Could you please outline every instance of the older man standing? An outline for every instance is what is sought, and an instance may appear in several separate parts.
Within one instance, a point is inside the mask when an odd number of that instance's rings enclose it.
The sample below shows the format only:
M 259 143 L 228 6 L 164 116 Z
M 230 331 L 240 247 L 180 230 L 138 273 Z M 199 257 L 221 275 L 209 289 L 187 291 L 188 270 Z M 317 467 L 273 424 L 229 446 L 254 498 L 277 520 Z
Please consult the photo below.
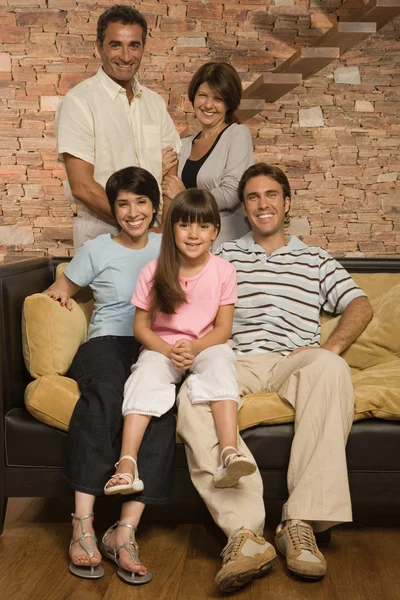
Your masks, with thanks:
M 78 215 L 74 223 L 74 245 L 77 250 L 85 241 L 103 233 L 116 233 L 115 225 L 104 190 L 105 183 L 112 173 L 127 166 L 140 166 L 150 171 L 161 185 L 163 165 L 166 171 L 176 163 L 176 153 L 180 148 L 180 140 L 163 100 L 158 94 L 139 84 L 136 78 L 142 59 L 147 35 L 147 22 L 142 14 L 130 6 L 116 5 L 105 11 L 98 19 L 96 46 L 102 60 L 102 65 L 94 76 L 82 82 L 65 95 L 56 116 L 56 127 L 58 160 L 65 165 L 67 174 L 66 194 L 69 199 L 78 203 Z

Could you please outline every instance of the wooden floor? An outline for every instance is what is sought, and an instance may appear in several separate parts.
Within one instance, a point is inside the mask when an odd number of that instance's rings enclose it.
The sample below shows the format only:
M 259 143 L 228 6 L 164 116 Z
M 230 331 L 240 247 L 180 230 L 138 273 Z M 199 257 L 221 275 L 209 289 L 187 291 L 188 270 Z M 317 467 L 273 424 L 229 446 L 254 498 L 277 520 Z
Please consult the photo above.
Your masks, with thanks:
M 33 499 L 10 499 L 5 529 L 0 541 L 0 599 L 5 600 L 124 600 L 131 598 L 139 600 L 204 600 L 224 597 L 215 589 L 213 580 L 220 564 L 221 539 L 212 524 L 186 524 L 166 523 L 154 525 L 148 519 L 140 529 L 138 538 L 143 563 L 153 572 L 153 582 L 133 589 L 118 578 L 114 564 L 104 561 L 105 576 L 99 581 L 82 580 L 69 574 L 67 552 L 70 535 L 70 513 L 73 507 L 68 501 Z M 270 574 L 229 596 L 243 600 L 269 599 L 280 600 L 400 600 L 400 526 L 357 527 L 353 525 L 334 529 L 330 545 L 321 549 L 328 560 L 328 574 L 322 582 L 308 583 L 289 575 L 281 558 Z M 103 505 L 97 522 L 98 534 L 116 519 L 113 510 Z M 268 540 L 273 542 L 273 531 L 270 527 L 265 533 Z

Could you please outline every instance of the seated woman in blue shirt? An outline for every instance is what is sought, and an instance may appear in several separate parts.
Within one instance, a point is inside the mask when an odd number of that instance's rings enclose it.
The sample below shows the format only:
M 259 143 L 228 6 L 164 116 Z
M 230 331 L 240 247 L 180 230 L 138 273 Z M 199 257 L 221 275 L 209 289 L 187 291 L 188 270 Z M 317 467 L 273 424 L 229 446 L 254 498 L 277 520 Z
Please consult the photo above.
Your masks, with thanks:
M 85 286 L 91 286 L 95 304 L 88 332 L 88 341 L 79 348 L 67 376 L 77 380 L 81 394 L 71 419 L 68 438 L 67 458 L 64 473 L 75 492 L 75 511 L 72 515 L 73 532 L 70 547 L 70 572 L 85 578 L 100 578 L 104 573 L 93 527 L 93 512 L 95 497 L 103 494 L 104 483 L 112 475 L 114 463 L 119 459 L 121 441 L 123 388 L 132 364 L 138 359 L 139 346 L 133 336 L 134 307 L 130 303 L 139 273 L 144 266 L 159 255 L 161 236 L 149 231 L 159 208 L 160 194 L 156 180 L 149 172 L 138 167 L 129 167 L 113 173 L 106 185 L 106 193 L 113 213 L 120 229 L 116 237 L 105 234 L 86 242 L 78 251 L 61 276 L 45 293 L 72 311 L 71 297 Z M 140 564 L 134 534 L 146 504 L 163 504 L 168 502 L 164 491 L 168 488 L 175 448 L 175 418 L 171 411 L 163 417 L 152 420 L 138 456 L 139 469 L 145 485 L 145 493 L 124 496 L 119 522 L 110 528 L 103 538 L 103 552 L 119 565 L 118 574 L 129 583 L 144 583 L 151 580 L 151 573 Z

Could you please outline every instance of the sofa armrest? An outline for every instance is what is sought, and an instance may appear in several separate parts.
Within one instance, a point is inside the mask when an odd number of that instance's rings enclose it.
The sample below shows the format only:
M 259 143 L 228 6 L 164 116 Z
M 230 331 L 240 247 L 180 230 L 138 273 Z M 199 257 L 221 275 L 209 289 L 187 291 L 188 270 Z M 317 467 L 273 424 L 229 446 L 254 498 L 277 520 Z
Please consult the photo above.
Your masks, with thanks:
M 42 291 L 54 281 L 54 262 L 52 258 L 44 258 L 32 259 L 0 265 L 0 346 L 2 350 L 0 356 L 0 412 L 3 420 L 6 413 L 14 407 L 24 405 L 24 389 L 31 379 L 25 367 L 22 350 L 21 329 L 21 321 L 22 309 L 25 297 Z M 69 261 L 66 257 L 63 261 Z

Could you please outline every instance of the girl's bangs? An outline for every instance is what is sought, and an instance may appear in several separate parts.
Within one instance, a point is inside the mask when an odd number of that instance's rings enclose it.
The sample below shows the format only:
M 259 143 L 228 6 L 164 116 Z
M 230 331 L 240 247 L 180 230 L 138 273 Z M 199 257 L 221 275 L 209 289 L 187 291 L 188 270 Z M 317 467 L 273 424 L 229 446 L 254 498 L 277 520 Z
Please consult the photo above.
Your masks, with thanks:
M 219 221 L 212 206 L 202 198 L 189 198 L 187 197 L 184 203 L 174 208 L 173 221 L 175 223 L 180 221 L 190 223 L 210 223 L 218 228 L 219 224 Z

